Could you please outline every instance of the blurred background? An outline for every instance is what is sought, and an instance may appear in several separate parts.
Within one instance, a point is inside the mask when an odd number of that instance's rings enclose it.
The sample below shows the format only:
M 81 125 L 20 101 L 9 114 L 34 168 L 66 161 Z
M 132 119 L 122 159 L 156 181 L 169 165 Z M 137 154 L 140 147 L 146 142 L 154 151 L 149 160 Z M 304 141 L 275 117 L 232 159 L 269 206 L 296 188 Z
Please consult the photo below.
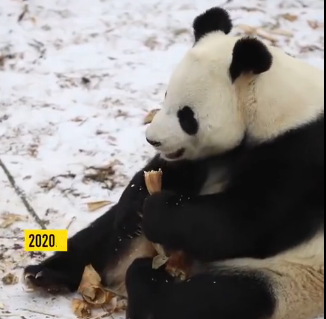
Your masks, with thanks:
M 324 1 L 316 0 L 136 0 L 0 0 L 0 313 L 0 318 L 75 318 L 71 310 L 71 301 L 66 298 L 43 299 L 37 295 L 27 293 L 19 281 L 23 266 L 44 258 L 44 254 L 30 254 L 23 250 L 23 229 L 29 228 L 68 229 L 70 236 L 103 213 L 118 200 L 123 188 L 131 177 L 154 153 L 144 139 L 144 118 L 149 111 L 161 107 L 167 83 L 174 67 L 193 43 L 192 24 L 194 18 L 208 8 L 221 5 L 228 9 L 235 23 L 234 34 L 255 36 L 319 67 L 324 69 Z M 1 280 L 8 275 L 13 275 L 10 283 Z

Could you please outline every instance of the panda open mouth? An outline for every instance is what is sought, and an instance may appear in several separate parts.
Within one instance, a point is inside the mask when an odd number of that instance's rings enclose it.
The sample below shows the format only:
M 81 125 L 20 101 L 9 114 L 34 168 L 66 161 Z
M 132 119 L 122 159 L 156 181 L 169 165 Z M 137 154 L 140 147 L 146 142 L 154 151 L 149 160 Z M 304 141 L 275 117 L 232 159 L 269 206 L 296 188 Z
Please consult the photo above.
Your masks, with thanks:
M 173 160 L 175 160 L 183 156 L 185 152 L 185 149 L 183 148 L 181 149 L 180 149 L 177 151 L 173 153 L 163 155 L 168 159 Z

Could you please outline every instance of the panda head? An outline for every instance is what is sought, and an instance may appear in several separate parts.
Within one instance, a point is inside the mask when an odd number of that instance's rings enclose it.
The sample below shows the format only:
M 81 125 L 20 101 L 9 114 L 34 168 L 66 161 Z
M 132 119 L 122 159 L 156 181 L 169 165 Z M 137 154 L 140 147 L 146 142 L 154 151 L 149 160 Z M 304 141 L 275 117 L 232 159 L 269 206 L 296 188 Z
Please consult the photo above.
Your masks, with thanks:
M 195 44 L 182 60 L 173 73 L 169 83 L 163 107 L 156 115 L 146 132 L 146 137 L 149 143 L 154 146 L 164 159 L 171 161 L 186 159 L 193 160 L 222 154 L 236 148 L 251 134 L 253 138 L 261 138 L 265 140 L 289 128 L 290 123 L 281 123 L 281 118 L 287 117 L 277 112 L 277 105 L 281 108 L 284 101 L 273 102 L 277 93 L 282 94 L 284 89 L 282 81 L 283 74 L 279 73 L 280 66 L 274 66 L 274 55 L 266 45 L 254 38 L 239 38 L 228 35 L 232 29 L 232 22 L 227 12 L 220 8 L 214 8 L 207 11 L 195 19 L 193 26 L 194 30 Z M 271 86 L 276 88 L 271 95 Z M 260 113 L 258 106 L 264 105 Z M 288 56 L 284 54 L 283 62 Z M 284 92 L 285 97 L 291 93 Z M 275 108 L 271 109 L 274 102 Z

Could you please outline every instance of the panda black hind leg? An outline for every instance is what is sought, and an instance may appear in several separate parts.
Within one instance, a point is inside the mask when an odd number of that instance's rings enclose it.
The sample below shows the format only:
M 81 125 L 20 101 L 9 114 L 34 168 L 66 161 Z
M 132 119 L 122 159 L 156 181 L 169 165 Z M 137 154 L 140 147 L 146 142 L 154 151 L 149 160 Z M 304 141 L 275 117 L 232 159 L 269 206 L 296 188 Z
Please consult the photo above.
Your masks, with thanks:
M 234 272 L 223 269 L 214 269 L 214 273 L 205 273 L 199 274 L 184 282 L 177 282 L 166 273 L 164 269 L 153 270 L 151 259 L 139 259 L 132 264 L 127 273 L 127 290 L 129 298 L 129 306 L 126 319 L 199 319 L 203 318 L 212 319 L 265 319 L 272 318 L 276 308 L 276 302 L 271 289 L 272 285 L 264 274 L 257 271 Z
M 123 242 L 118 246 L 119 243 L 117 238 L 118 234 L 114 227 L 117 210 L 117 205 L 97 220 L 87 228 L 81 231 L 71 238 L 68 243 L 68 252 L 58 252 L 38 265 L 32 265 L 27 267 L 24 272 L 25 279 L 28 285 L 38 288 L 44 289 L 50 292 L 74 292 L 78 288 L 85 266 L 91 263 L 98 272 L 102 274 L 104 270 L 108 267 L 108 262 L 114 263 L 115 259 L 119 258 L 127 248 L 130 242 Z M 116 252 L 115 248 L 120 248 Z

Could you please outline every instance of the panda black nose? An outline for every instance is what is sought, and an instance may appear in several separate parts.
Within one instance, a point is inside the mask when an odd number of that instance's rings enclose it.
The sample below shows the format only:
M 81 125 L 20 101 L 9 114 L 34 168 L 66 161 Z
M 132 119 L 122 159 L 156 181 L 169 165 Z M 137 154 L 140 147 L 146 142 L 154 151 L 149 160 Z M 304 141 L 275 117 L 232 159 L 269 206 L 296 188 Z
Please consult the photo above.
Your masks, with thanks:
M 152 145 L 152 146 L 157 147 L 161 146 L 163 144 L 160 142 L 151 140 L 147 138 L 147 142 Z

